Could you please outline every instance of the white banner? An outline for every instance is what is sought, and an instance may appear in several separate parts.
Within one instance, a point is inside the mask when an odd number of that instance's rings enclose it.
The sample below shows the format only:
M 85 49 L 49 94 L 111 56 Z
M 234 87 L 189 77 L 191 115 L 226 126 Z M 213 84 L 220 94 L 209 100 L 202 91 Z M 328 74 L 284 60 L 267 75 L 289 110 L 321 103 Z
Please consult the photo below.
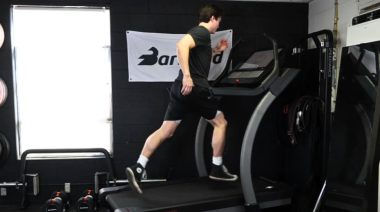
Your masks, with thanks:
M 128 59 L 129 81 L 132 82 L 158 82 L 173 81 L 178 75 L 180 68 L 177 60 L 176 51 L 176 44 L 185 34 L 144 33 L 146 32 L 126 31 L 127 41 Z M 226 30 L 217 32 L 211 35 L 211 46 L 214 48 L 221 39 L 224 38 L 228 40 L 228 48 L 220 54 L 213 54 L 211 64 L 208 80 L 215 80 L 222 72 L 227 62 L 228 56 L 230 53 L 232 45 L 232 30 Z

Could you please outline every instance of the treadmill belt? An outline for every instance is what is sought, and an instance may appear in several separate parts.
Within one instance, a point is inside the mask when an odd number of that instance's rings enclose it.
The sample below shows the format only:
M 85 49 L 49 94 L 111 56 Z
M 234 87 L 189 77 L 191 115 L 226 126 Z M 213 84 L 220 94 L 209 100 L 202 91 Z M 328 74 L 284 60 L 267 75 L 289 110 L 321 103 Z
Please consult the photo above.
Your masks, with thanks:
M 140 195 L 130 189 L 115 193 L 111 193 L 107 195 L 106 199 L 111 208 L 118 212 L 126 211 L 130 212 L 135 211 L 166 211 L 170 210 L 187 211 L 199 211 L 215 209 L 243 205 L 244 201 L 240 182 L 220 182 L 211 180 L 207 178 L 202 178 L 191 181 L 169 182 L 159 185 L 142 184 L 142 189 L 144 193 Z M 268 208 L 291 204 L 292 188 L 285 184 L 257 178 L 253 180 L 257 199 L 261 208 Z
M 243 204 L 243 199 L 240 182 L 217 182 L 205 178 L 188 182 L 182 182 L 172 183 L 161 186 L 146 187 L 142 186 L 143 194 L 140 195 L 131 190 L 118 193 L 110 194 L 107 197 L 107 201 L 113 209 L 132 208 L 139 209 L 135 211 L 155 211 L 181 208 L 181 211 L 197 211 L 197 209 L 205 209 L 209 208 L 234 206 Z

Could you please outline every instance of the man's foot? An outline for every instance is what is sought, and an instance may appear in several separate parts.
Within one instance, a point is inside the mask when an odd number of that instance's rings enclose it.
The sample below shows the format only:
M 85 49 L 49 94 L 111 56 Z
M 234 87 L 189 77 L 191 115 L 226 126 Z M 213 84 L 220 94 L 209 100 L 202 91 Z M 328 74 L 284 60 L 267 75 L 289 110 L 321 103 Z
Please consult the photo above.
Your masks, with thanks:
M 146 173 L 145 169 L 141 166 L 142 165 L 138 163 L 130 167 L 127 167 L 125 171 L 130 185 L 133 189 L 134 190 L 140 194 L 144 193 L 143 192 L 140 187 L 138 183 L 142 180 L 140 179 L 145 179 L 146 177 Z
M 223 165 L 218 166 L 214 164 L 212 164 L 211 170 L 209 176 L 210 179 L 221 181 L 236 181 L 238 178 L 238 176 L 233 174 L 229 173 L 228 169 Z

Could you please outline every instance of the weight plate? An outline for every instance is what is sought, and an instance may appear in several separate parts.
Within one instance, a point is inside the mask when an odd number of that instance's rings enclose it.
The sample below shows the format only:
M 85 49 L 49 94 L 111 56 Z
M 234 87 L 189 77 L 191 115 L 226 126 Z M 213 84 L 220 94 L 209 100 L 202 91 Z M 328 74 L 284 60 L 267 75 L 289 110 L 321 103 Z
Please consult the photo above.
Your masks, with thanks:
M 8 93 L 7 87 L 4 81 L 0 78 L 0 106 L 4 104 L 6 100 Z
M 0 133 L 0 148 L 1 146 L 0 151 L 0 167 L 2 167 L 5 163 L 9 155 L 10 151 L 9 143 L 7 139 L 4 135 Z

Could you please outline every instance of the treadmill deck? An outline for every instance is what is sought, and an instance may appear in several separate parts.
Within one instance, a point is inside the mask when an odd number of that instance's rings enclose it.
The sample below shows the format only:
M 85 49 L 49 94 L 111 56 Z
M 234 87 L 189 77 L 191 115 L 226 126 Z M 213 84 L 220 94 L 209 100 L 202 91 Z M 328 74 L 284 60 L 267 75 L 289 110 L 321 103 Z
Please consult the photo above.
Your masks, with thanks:
M 239 205 L 244 205 L 244 199 L 242 193 L 240 182 L 219 182 L 211 180 L 207 178 L 202 178 L 191 181 L 179 182 L 171 182 L 158 186 L 146 186 L 142 185 L 143 194 L 139 194 L 132 190 L 127 190 L 120 192 L 107 195 L 106 199 L 111 208 L 118 211 L 151 211 L 174 210 L 185 211 L 198 211 L 229 207 Z M 271 202 L 275 201 L 276 206 L 290 204 L 291 193 L 291 188 L 282 184 L 277 183 L 276 185 L 262 180 L 254 180 L 255 189 L 258 201 L 260 205 L 266 202 Z

